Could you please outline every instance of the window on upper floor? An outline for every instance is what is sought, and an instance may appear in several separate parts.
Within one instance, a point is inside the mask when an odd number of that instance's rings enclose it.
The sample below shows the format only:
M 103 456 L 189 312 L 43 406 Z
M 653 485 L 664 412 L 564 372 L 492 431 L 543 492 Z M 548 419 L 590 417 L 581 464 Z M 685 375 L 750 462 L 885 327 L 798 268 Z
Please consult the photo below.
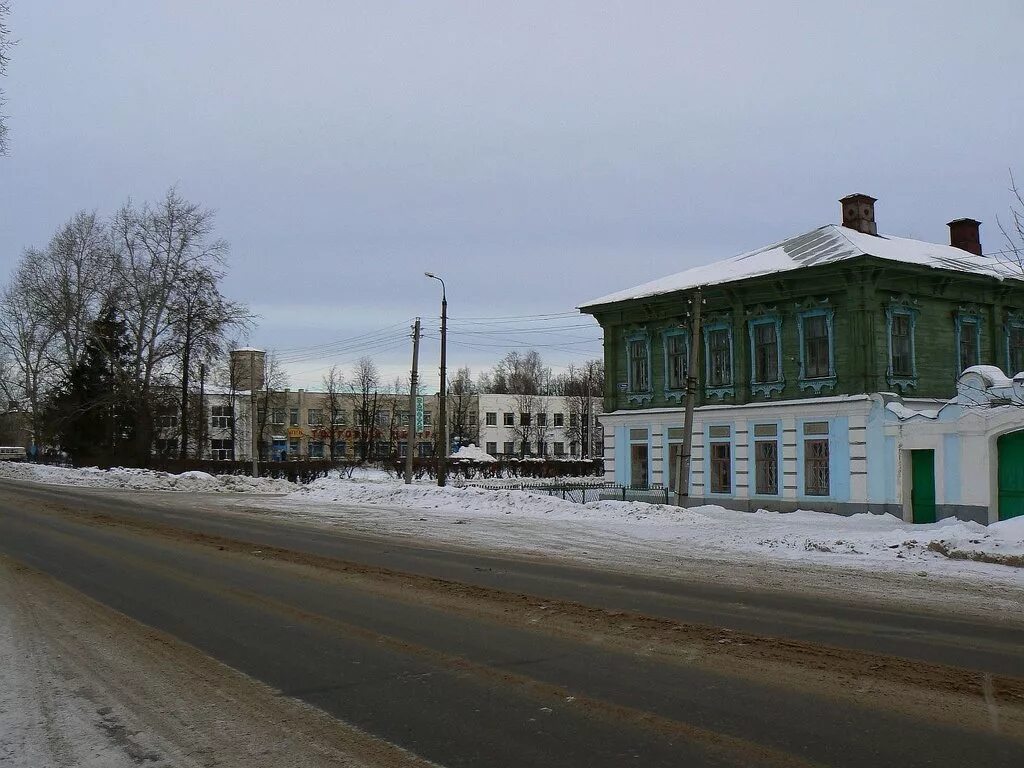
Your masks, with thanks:
M 980 319 L 973 315 L 959 315 L 957 319 L 958 355 L 959 371 L 963 372 L 966 368 L 980 364 L 980 338 L 981 328 Z
M 485 426 L 497 426 L 497 412 L 486 412 L 485 417 Z
M 564 427 L 564 413 L 557 412 L 553 414 L 553 426 L 557 428 Z
M 758 383 L 777 382 L 780 377 L 780 354 L 776 320 L 752 323 L 753 351 L 753 381 Z
M 628 341 L 628 355 L 629 391 L 633 393 L 642 393 L 650 391 L 650 371 L 649 346 L 645 338 L 633 338 Z
M 547 413 L 541 412 L 536 414 L 536 422 L 537 426 L 547 426 Z
M 707 335 L 708 357 L 708 384 L 712 387 L 731 386 L 733 381 L 731 339 L 731 333 L 729 328 L 715 328 L 709 330 Z
M 831 375 L 830 360 L 830 346 L 831 342 L 826 315 L 816 314 L 802 318 L 803 325 L 804 355 L 804 370 L 805 378 L 824 378 Z
M 1017 373 L 1024 371 L 1024 323 L 1018 322 L 1009 322 L 1007 329 L 1007 346 L 1008 368 L 1006 373 L 1011 376 Z
M 320 426 L 323 422 L 323 416 L 322 409 L 316 408 L 311 408 L 307 410 L 307 424 L 311 426 Z
M 685 390 L 688 374 L 688 350 L 687 337 L 684 333 L 677 332 L 666 335 L 665 339 L 666 385 L 668 389 L 677 390 Z
M 890 364 L 892 376 L 911 377 L 915 376 L 913 328 L 912 317 L 909 313 L 900 313 L 892 314 L 890 330 L 890 351 L 891 357 Z
M 229 428 L 234 415 L 232 406 L 213 406 L 211 409 L 211 426 L 217 428 Z
M 295 427 L 299 426 L 299 408 L 291 408 L 289 411 L 289 426 Z
M 271 408 L 270 424 L 275 425 L 283 425 L 285 421 L 285 413 L 283 408 Z
M 508 412 L 503 412 L 503 426 L 510 427 L 515 425 L 515 417 L 514 413 Z

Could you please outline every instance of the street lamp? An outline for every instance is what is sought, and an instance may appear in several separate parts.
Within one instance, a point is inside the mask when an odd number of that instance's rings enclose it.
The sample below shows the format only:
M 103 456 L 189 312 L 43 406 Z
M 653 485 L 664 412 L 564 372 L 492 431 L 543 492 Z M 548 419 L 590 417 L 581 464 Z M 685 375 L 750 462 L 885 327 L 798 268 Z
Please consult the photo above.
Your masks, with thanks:
M 442 286 L 440 367 L 440 416 L 443 444 L 442 453 L 439 458 L 437 475 L 438 486 L 444 487 L 446 483 L 446 469 L 448 446 L 448 428 L 446 402 L 446 333 L 447 309 L 446 288 L 443 279 L 431 272 L 424 272 L 426 277 L 439 281 Z

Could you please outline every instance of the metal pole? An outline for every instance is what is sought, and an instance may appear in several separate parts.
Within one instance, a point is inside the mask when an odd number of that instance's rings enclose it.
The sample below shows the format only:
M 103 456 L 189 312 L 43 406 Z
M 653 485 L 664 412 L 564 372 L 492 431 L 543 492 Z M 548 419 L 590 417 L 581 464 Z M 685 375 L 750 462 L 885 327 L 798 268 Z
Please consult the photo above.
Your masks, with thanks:
M 449 448 L 449 430 L 447 414 L 446 367 L 446 336 L 447 314 L 447 303 L 444 285 L 442 280 L 441 346 L 440 355 L 440 417 L 442 428 L 443 449 L 440 458 L 438 470 L 438 485 L 443 487 L 446 483 L 447 455 Z
M 200 378 L 199 411 L 200 416 L 199 423 L 199 428 L 198 443 L 196 453 L 197 459 L 203 459 L 205 451 L 205 435 L 207 419 L 205 405 L 205 387 L 206 367 L 205 363 L 201 363 L 199 368 Z
M 258 461 L 258 438 L 256 431 L 257 415 L 256 417 L 257 403 L 255 365 L 255 351 L 250 351 L 250 424 L 252 459 L 252 475 L 255 479 L 259 477 Z
M 702 291 L 699 286 L 695 291 L 692 301 L 694 306 L 691 334 L 691 346 L 688 363 L 686 399 L 683 434 L 684 441 L 678 454 L 675 478 L 675 492 L 678 505 L 682 505 L 683 499 L 688 496 L 694 409 L 698 378 L 698 362 L 700 346 L 702 297 Z
M 413 332 L 413 351 L 408 412 L 407 441 L 407 451 L 405 467 L 405 484 L 411 484 L 413 472 L 413 448 L 416 431 L 415 413 L 418 382 L 418 358 L 421 324 L 420 318 L 416 317 Z
M 448 444 L 448 430 L 446 400 L 446 346 L 447 312 L 446 286 L 442 278 L 431 272 L 424 272 L 425 276 L 439 281 L 442 286 L 441 325 L 440 374 L 440 411 L 442 450 L 437 463 L 438 485 L 443 487 L 446 483 L 446 471 Z

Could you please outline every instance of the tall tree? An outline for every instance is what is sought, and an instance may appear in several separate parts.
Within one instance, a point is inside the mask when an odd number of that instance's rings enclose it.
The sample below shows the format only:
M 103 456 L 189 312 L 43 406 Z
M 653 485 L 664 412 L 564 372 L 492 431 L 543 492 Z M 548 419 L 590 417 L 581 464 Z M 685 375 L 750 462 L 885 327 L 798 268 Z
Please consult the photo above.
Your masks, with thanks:
M 211 362 L 224 355 L 226 334 L 231 330 L 246 330 L 251 324 L 251 317 L 244 305 L 228 300 L 221 294 L 218 285 L 225 272 L 211 265 L 203 264 L 184 270 L 174 290 L 169 308 L 169 317 L 173 332 L 177 340 L 180 377 L 180 420 L 182 425 L 180 447 L 180 458 L 188 457 L 189 433 L 189 411 L 191 375 L 196 366 Z
M 41 407 L 46 396 L 53 389 L 52 346 L 57 330 L 41 301 L 32 273 L 35 252 L 29 250 L 23 256 L 10 282 L 0 294 L 0 344 L 5 350 L 7 375 L 0 379 L 0 387 L 6 400 L 16 402 L 28 411 L 34 442 L 42 428 L 42 416 Z
M 5 0 L 0 0 L 0 77 L 5 76 L 9 57 L 9 51 L 13 44 L 9 36 L 9 31 L 6 22 L 10 9 L 9 2 Z M 7 141 L 7 128 L 6 117 L 2 112 L 5 101 L 4 91 L 0 88 L 0 155 L 6 154 L 8 146 Z
M 457 441 L 462 445 L 479 442 L 479 426 L 476 418 L 476 407 L 478 390 L 468 367 L 460 367 L 448 384 L 448 400 L 447 404 L 450 438 Z
M 493 370 L 483 373 L 480 379 L 481 391 L 498 394 L 547 395 L 552 377 L 550 368 L 544 365 L 540 355 L 536 350 L 528 350 L 525 354 L 513 349 L 498 361 Z
M 337 365 L 333 365 L 323 378 L 322 383 L 324 394 L 324 403 L 327 413 L 327 423 L 325 427 L 328 437 L 330 456 L 332 460 L 336 458 L 334 453 L 338 438 L 347 421 L 347 415 L 345 411 L 345 397 L 344 393 L 346 384 L 343 374 Z
M 357 363 L 349 382 L 349 386 L 356 399 L 356 422 L 355 426 L 358 437 L 358 451 L 361 459 L 365 460 L 373 457 L 373 442 L 381 406 L 380 393 L 381 382 L 379 372 L 373 360 L 365 355 Z
M 107 467 L 130 460 L 134 453 L 136 421 L 131 401 L 123 396 L 126 366 L 129 361 L 131 346 L 122 323 L 113 307 L 107 307 L 92 325 L 92 331 L 85 344 L 82 355 L 71 371 L 64 389 L 53 396 L 48 407 L 54 438 L 63 449 L 67 451 L 76 464 L 94 464 Z
M 1009 220 L 998 219 L 998 224 L 1004 239 L 1005 248 L 1001 260 L 1016 272 L 1024 274 L 1024 192 L 1019 187 L 1012 172 L 1010 172 L 1010 189 L 1011 199 Z
M 585 362 L 580 366 L 570 365 L 562 381 L 562 394 L 565 398 L 569 415 L 569 422 L 566 432 L 568 439 L 580 447 L 580 454 L 584 459 L 602 453 L 599 444 L 602 437 L 596 423 L 596 416 L 599 412 L 604 383 L 604 364 L 602 359 L 594 359 Z
M 227 247 L 225 241 L 213 239 L 213 212 L 187 201 L 172 187 L 157 205 L 137 208 L 130 201 L 114 216 L 111 227 L 118 268 L 118 289 L 124 303 L 124 321 L 131 343 L 129 363 L 135 388 L 131 395 L 136 416 L 137 461 L 146 464 L 153 435 L 153 396 L 156 385 L 168 385 L 166 364 L 181 353 L 179 298 L 180 286 L 189 282 L 190 275 L 205 270 L 217 270 L 222 264 Z

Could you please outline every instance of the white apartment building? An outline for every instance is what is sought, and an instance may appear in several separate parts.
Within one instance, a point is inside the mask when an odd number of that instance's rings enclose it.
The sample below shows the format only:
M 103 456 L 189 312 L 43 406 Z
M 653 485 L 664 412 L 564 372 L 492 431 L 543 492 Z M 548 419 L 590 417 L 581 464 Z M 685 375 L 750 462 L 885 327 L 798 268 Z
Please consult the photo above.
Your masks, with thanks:
M 603 431 L 596 418 L 601 412 L 601 398 L 579 398 L 555 396 L 494 394 L 477 395 L 477 422 L 479 426 L 479 446 L 494 457 L 518 457 L 531 456 L 557 458 L 587 458 L 603 455 Z

